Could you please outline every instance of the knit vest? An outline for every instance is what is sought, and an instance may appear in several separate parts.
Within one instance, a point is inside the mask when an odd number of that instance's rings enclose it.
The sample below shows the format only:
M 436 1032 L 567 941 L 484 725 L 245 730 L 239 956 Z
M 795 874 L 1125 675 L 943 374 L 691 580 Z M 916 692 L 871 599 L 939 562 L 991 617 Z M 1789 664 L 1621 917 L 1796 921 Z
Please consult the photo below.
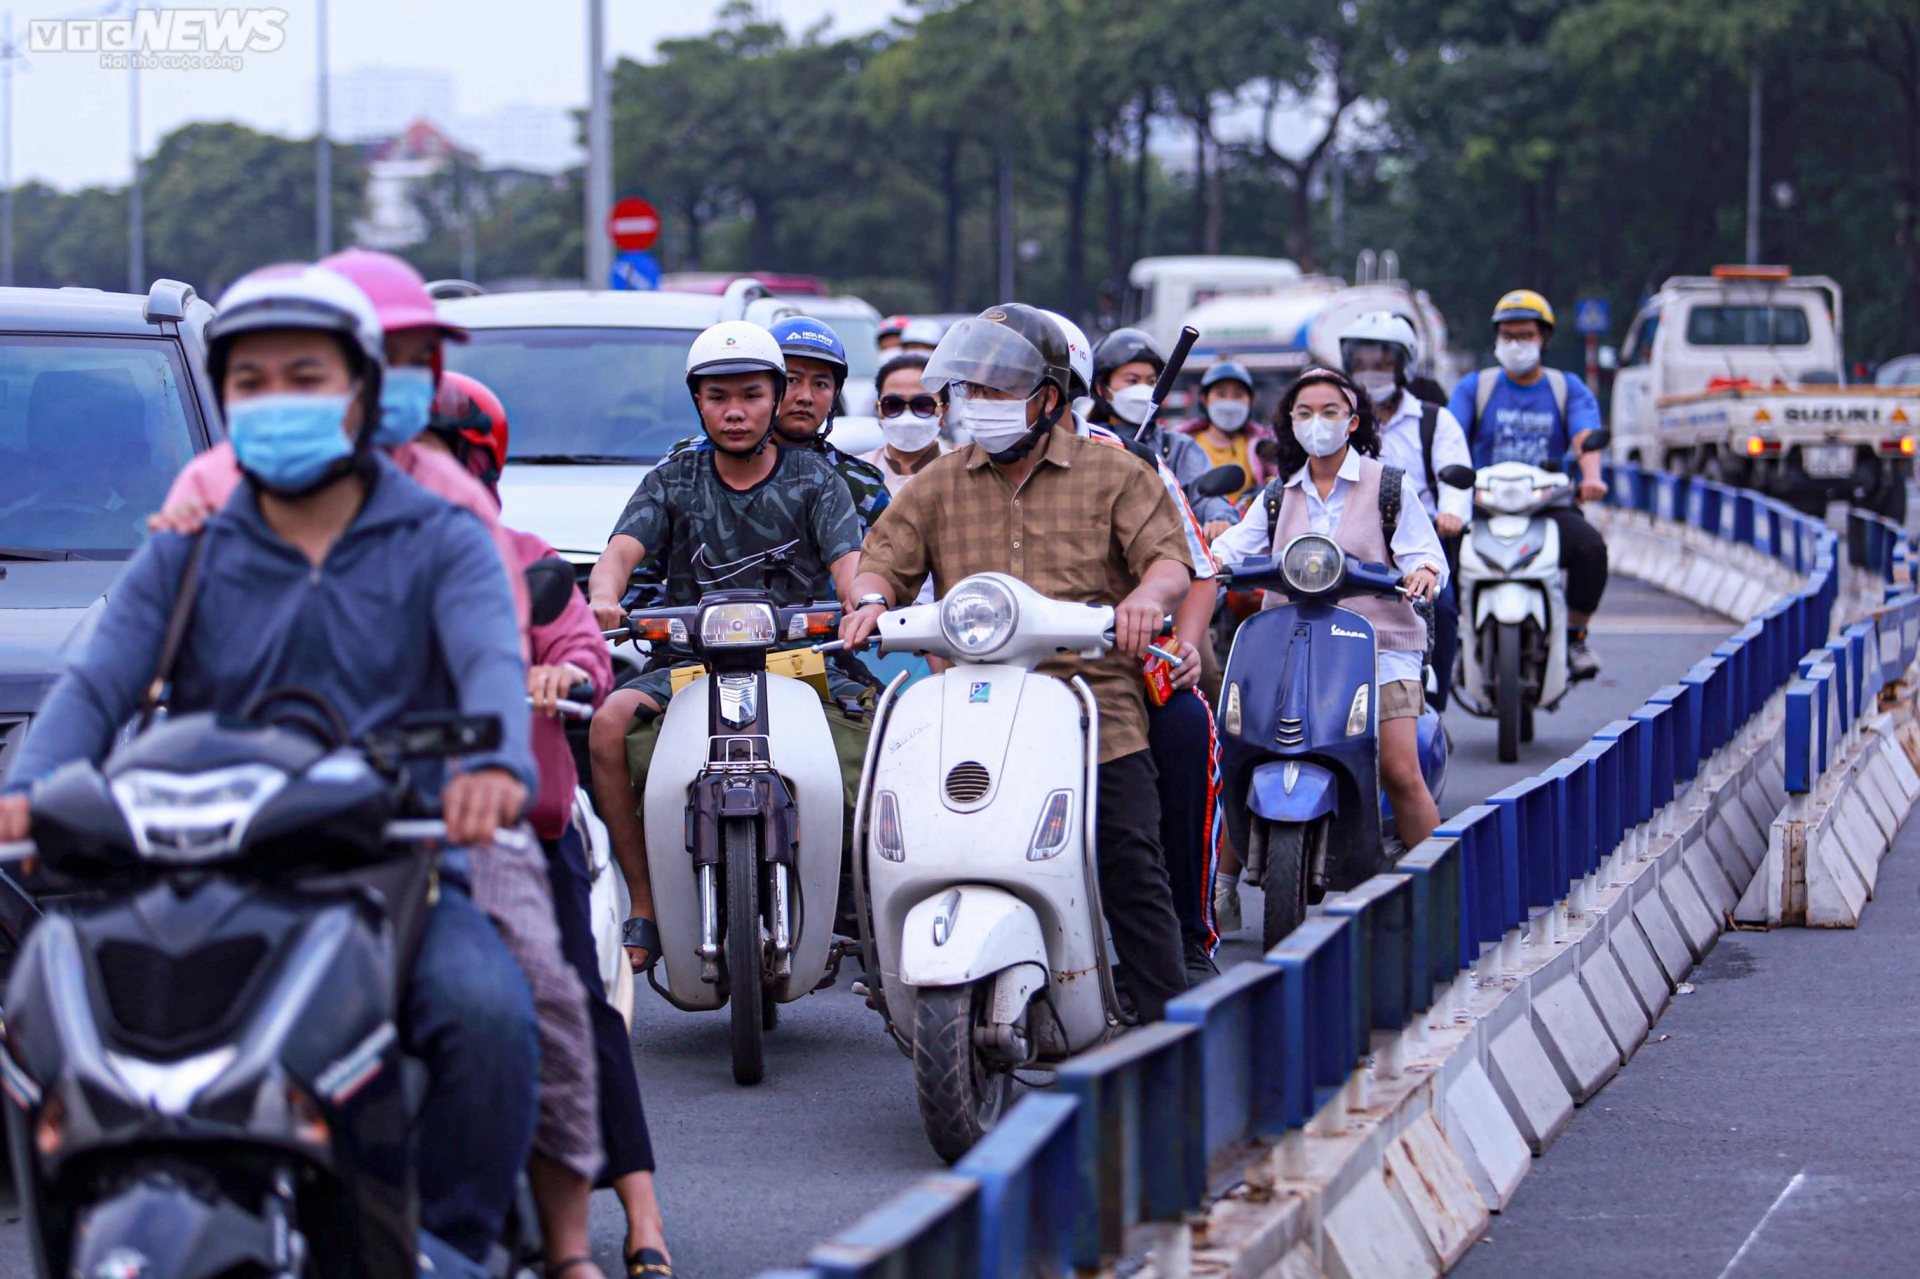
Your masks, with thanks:
M 1377 460 L 1360 456 L 1360 476 L 1348 492 L 1333 537 L 1341 548 L 1362 561 L 1386 564 L 1393 563 L 1381 525 L 1380 496 L 1383 467 Z M 1380 649 L 1424 652 L 1428 641 L 1425 624 L 1406 599 L 1356 593 L 1343 600 L 1341 606 L 1362 615 L 1373 625 Z M 1272 552 L 1277 556 L 1294 537 L 1310 532 L 1308 501 L 1301 485 L 1284 490 Z M 1314 483 L 1309 474 L 1302 485 Z

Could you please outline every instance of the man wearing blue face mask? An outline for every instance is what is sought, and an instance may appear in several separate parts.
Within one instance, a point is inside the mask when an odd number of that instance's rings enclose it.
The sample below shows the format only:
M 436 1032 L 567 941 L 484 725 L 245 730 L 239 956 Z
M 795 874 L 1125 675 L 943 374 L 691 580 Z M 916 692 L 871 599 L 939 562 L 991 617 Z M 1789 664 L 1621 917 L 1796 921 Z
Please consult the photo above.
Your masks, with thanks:
M 355 739 L 417 712 L 454 710 L 499 718 L 503 742 L 496 752 L 466 757 L 458 774 L 417 776 L 439 795 L 451 845 L 483 846 L 520 815 L 534 777 L 520 645 L 506 578 L 479 522 L 410 482 L 373 442 L 383 373 L 381 328 L 367 297 L 344 277 L 317 266 L 281 266 L 256 271 L 233 285 L 207 329 L 208 364 L 244 483 L 193 539 L 161 531 L 133 558 L 110 599 L 95 639 L 50 693 L 0 787 L 0 840 L 27 833 L 29 787 L 71 759 L 101 759 L 159 671 L 161 645 L 184 588 L 187 612 L 169 678 L 171 710 L 237 713 L 271 690 L 299 686 L 327 699 Z M 449 857 L 407 986 L 404 1033 L 431 1076 L 421 1119 L 421 1218 L 445 1273 L 476 1274 L 499 1230 L 534 1133 L 537 1049 L 533 1004 L 521 971 L 464 889 L 464 854 Z M 192 556 L 200 560 L 196 586 L 183 587 Z

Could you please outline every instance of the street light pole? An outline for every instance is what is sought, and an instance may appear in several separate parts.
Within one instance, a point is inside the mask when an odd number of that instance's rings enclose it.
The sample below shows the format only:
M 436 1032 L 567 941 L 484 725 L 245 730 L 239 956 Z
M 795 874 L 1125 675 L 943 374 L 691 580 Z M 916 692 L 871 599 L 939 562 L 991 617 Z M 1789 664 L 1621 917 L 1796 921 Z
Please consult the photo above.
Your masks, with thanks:
M 1747 203 L 1745 233 L 1745 261 L 1750 264 L 1758 262 L 1760 257 L 1762 113 L 1762 70 L 1758 56 L 1752 61 L 1749 112 L 1749 151 L 1747 181 Z
M 7 10 L 0 36 L 0 95 L 4 100 L 4 135 L 0 137 L 0 184 L 5 185 L 0 197 L 0 283 L 10 287 L 16 283 L 15 266 L 13 150 L 14 110 L 13 86 L 14 64 L 19 55 L 12 38 L 12 12 Z
M 131 176 L 129 190 L 129 240 L 128 291 L 137 294 L 145 292 L 144 231 L 143 190 L 141 164 L 139 65 L 139 51 L 137 45 L 128 54 L 129 80 L 129 131 Z M 142 0 L 133 0 L 128 11 L 136 17 Z
M 317 0 L 317 55 L 318 59 L 316 153 L 316 206 L 315 213 L 316 257 L 326 257 L 332 250 L 332 173 L 330 139 L 330 98 L 327 0 Z
M 588 0 L 588 85 L 587 144 L 583 219 L 585 285 L 590 289 L 607 288 L 611 266 L 611 248 L 604 223 L 612 204 L 611 126 L 609 92 L 605 64 L 604 0 Z

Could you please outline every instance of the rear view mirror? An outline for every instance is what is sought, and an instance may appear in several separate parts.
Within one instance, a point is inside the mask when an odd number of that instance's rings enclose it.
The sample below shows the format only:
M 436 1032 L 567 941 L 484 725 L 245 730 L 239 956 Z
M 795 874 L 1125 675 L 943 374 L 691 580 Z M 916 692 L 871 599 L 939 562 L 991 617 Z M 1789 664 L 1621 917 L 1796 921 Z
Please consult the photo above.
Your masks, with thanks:
M 1618 350 L 1612 346 L 1599 346 L 1596 353 L 1596 361 L 1599 368 L 1603 370 L 1615 370 L 1619 367 Z
M 363 741 L 370 752 L 401 760 L 445 758 L 497 750 L 502 739 L 502 727 L 498 717 L 492 715 L 470 716 L 454 712 L 422 712 L 404 716 L 395 726 L 368 735 Z
M 1606 449 L 1611 443 L 1611 431 L 1603 428 L 1589 431 L 1581 447 L 1582 453 L 1593 453 Z
M 546 626 L 557 620 L 565 611 L 572 595 L 577 589 L 574 569 L 571 563 L 556 557 L 538 559 L 525 567 L 524 573 L 530 604 L 530 620 L 534 626 Z
M 1438 472 L 1438 477 L 1443 484 L 1458 489 L 1472 489 L 1476 482 L 1476 473 L 1473 468 L 1458 464 L 1452 464 L 1441 468 Z
M 1193 482 L 1193 489 L 1196 495 L 1202 497 L 1222 497 L 1238 492 L 1247 485 L 1246 470 L 1236 462 L 1224 465 L 1215 467 L 1197 477 Z

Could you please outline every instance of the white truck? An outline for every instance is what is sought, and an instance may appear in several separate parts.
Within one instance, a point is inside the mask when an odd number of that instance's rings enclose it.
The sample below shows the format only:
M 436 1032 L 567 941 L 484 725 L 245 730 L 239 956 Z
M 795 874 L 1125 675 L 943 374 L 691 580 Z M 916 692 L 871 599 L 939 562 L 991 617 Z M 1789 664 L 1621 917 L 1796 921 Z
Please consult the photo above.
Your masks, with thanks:
M 1670 277 L 1640 309 L 1628 330 L 1613 388 L 1611 417 L 1612 451 L 1615 458 L 1754 489 L 1818 514 L 1837 499 L 1904 521 L 1907 481 L 1913 471 L 1916 421 L 1920 421 L 1920 389 L 1845 385 L 1841 288 L 1827 276 L 1794 276 L 1786 266 L 1721 266 L 1709 276 Z

